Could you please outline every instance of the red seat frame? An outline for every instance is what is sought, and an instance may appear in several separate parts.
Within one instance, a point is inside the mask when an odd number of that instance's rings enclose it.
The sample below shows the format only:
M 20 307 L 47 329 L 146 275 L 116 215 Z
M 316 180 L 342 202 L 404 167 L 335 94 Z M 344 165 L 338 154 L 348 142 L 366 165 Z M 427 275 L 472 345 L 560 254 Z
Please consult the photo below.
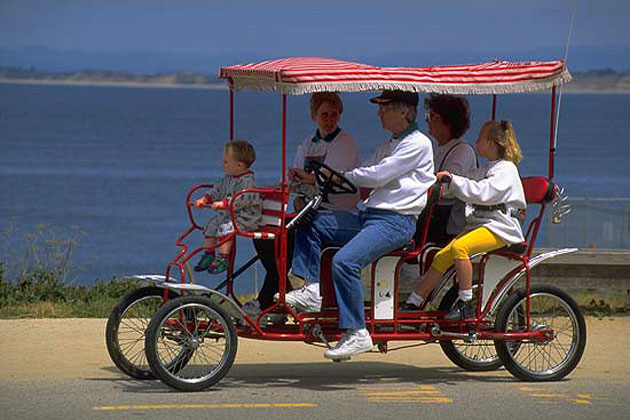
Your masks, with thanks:
M 492 256 L 500 256 L 511 260 L 520 261 L 525 271 L 525 284 L 527 300 L 527 313 L 529 314 L 530 269 L 529 262 L 540 227 L 543 219 L 546 206 L 548 203 L 552 202 L 557 193 L 557 187 L 555 183 L 547 178 L 543 177 L 526 177 L 521 179 L 524 191 L 526 201 L 528 204 L 539 204 L 540 208 L 537 216 L 530 221 L 525 236 L 525 242 L 516 245 L 521 245 L 522 249 L 514 250 L 515 247 L 508 247 L 486 253 L 481 259 L 478 268 L 478 278 L 483 280 L 483 275 L 488 259 Z M 481 310 L 481 301 L 478 300 L 477 315 Z M 529 316 L 527 316 L 527 327 L 529 331 Z

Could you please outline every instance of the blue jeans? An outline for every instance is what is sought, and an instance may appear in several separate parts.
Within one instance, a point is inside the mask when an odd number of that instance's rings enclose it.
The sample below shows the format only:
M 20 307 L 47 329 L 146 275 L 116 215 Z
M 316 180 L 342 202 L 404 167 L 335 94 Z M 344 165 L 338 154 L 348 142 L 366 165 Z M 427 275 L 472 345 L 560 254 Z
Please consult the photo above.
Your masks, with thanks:
M 363 268 L 383 255 L 404 245 L 413 237 L 416 226 L 416 217 L 408 215 L 402 215 L 388 210 L 369 209 L 359 212 L 337 211 L 325 210 L 318 212 L 307 231 L 297 231 L 292 269 L 293 273 L 305 279 L 307 283 L 318 282 L 320 277 L 321 244 L 327 243 L 344 246 L 333 256 L 332 273 L 339 310 L 339 327 L 343 329 L 358 329 L 365 328 L 361 274 Z

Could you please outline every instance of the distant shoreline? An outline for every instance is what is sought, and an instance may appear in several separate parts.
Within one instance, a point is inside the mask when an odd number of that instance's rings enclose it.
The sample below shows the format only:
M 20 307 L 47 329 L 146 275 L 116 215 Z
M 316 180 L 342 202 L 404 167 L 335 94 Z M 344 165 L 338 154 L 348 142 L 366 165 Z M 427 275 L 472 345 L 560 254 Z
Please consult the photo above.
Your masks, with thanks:
M 95 81 L 83 80 L 79 81 L 73 80 L 56 80 L 26 79 L 0 78 L 0 84 L 33 85 L 66 86 L 101 87 L 153 88 L 168 89 L 195 89 L 218 90 L 228 90 L 227 83 L 210 83 L 206 84 L 198 83 L 163 83 L 141 82 L 103 81 Z M 630 89 L 596 88 L 586 86 L 582 87 L 572 82 L 563 86 L 563 93 L 578 94 L 630 94 Z M 534 94 L 543 92 L 528 92 Z
M 42 85 L 78 86 L 93 87 L 118 87 L 141 88 L 154 88 L 177 89 L 200 89 L 223 90 L 228 90 L 227 84 L 216 83 L 208 84 L 194 84 L 172 83 L 128 82 L 106 81 L 84 81 L 62 80 L 19 79 L 12 79 L 0 78 L 0 84 Z
M 43 71 L 32 68 L 26 68 L 4 67 L 0 66 L 0 83 L 7 84 L 53 85 L 70 86 L 89 86 L 147 88 L 196 89 L 228 90 L 227 83 L 216 76 L 187 71 L 153 74 L 134 73 L 121 71 L 87 69 L 68 72 L 57 72 Z M 573 80 L 562 87 L 564 93 L 603 94 L 623 94 L 630 93 L 630 72 L 616 72 L 612 68 L 573 73 Z

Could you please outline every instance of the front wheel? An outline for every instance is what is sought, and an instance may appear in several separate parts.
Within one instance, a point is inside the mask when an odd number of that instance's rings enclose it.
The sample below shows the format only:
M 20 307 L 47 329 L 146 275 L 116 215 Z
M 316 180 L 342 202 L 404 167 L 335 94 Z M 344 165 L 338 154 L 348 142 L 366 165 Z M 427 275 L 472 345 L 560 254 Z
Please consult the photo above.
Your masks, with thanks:
M 207 388 L 216 383 L 225 376 L 233 364 L 237 350 L 237 333 L 233 323 L 222 308 L 205 296 L 185 296 L 170 301 L 155 314 L 147 329 L 145 347 L 147 360 L 154 373 L 167 385 L 180 391 L 199 391 Z
M 548 285 L 535 285 L 530 288 L 530 331 L 553 330 L 553 337 L 551 341 L 535 341 L 531 340 L 513 341 L 495 340 L 496 351 L 508 371 L 518 378 L 527 381 L 551 381 L 560 380 L 573 371 L 581 359 L 586 343 L 586 328 L 584 318 L 576 302 L 564 291 L 556 287 Z M 519 290 L 507 299 L 497 314 L 496 332 L 526 332 L 526 325 L 519 321 L 519 313 L 526 313 L 527 296 L 524 290 Z
M 151 318 L 163 304 L 165 289 L 152 286 L 147 286 L 128 292 L 114 308 L 110 314 L 106 327 L 106 343 L 108 352 L 112 361 L 122 372 L 136 379 L 154 379 L 155 377 L 152 372 L 145 357 L 144 345 L 145 339 L 145 332 Z M 168 291 L 168 296 L 171 300 L 177 296 L 174 292 Z

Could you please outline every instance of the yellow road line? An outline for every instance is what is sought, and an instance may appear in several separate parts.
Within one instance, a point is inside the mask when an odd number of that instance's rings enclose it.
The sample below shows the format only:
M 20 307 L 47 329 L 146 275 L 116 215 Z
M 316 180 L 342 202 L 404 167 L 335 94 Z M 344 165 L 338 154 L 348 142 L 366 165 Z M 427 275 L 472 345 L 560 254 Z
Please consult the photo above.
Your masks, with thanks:
M 433 386 L 427 386 L 421 385 L 423 386 L 413 387 L 393 387 L 395 386 L 387 387 L 359 387 L 355 388 L 358 390 L 365 391 L 379 391 L 408 390 L 435 390 L 437 389 Z
M 441 393 L 437 390 L 421 390 L 417 391 L 410 391 L 388 392 L 374 392 L 366 393 L 363 395 L 370 396 L 377 396 L 400 395 L 418 395 L 433 394 L 437 394 Z
M 591 405 L 592 404 L 591 401 L 583 399 L 569 399 L 569 401 L 572 401 L 576 403 L 577 404 Z
M 531 394 L 530 396 L 534 397 L 545 398 L 566 398 L 570 397 L 566 394 Z
M 566 401 L 572 402 L 576 404 L 587 405 L 593 405 L 592 399 L 602 400 L 606 398 L 597 398 L 590 394 L 577 394 L 573 396 L 565 394 L 560 394 L 532 393 L 528 395 L 535 398 L 547 399 L 547 400 L 556 398 L 559 399 L 566 399 Z M 537 387 L 519 386 L 518 390 L 525 391 L 530 391 L 528 392 L 536 391 L 540 392 L 545 390 L 545 388 Z M 550 402 L 545 401 L 544 404 L 548 404 Z
M 105 411 L 124 410 L 137 410 L 160 409 L 189 409 L 212 408 L 254 408 L 277 407 L 315 407 L 315 404 L 307 403 L 251 403 L 249 404 L 228 403 L 224 404 L 182 404 L 160 405 L 131 405 L 109 406 L 93 406 L 93 410 Z
M 367 401 L 370 402 L 412 402 L 435 403 L 451 403 L 454 401 L 450 398 L 446 397 L 421 397 L 417 398 L 403 397 L 380 397 L 378 398 L 368 398 Z
M 356 387 L 361 392 L 368 402 L 383 403 L 400 403 L 405 402 L 428 403 L 450 403 L 454 402 L 451 398 L 440 396 L 440 391 L 434 386 L 423 385 L 419 386 L 372 386 Z

